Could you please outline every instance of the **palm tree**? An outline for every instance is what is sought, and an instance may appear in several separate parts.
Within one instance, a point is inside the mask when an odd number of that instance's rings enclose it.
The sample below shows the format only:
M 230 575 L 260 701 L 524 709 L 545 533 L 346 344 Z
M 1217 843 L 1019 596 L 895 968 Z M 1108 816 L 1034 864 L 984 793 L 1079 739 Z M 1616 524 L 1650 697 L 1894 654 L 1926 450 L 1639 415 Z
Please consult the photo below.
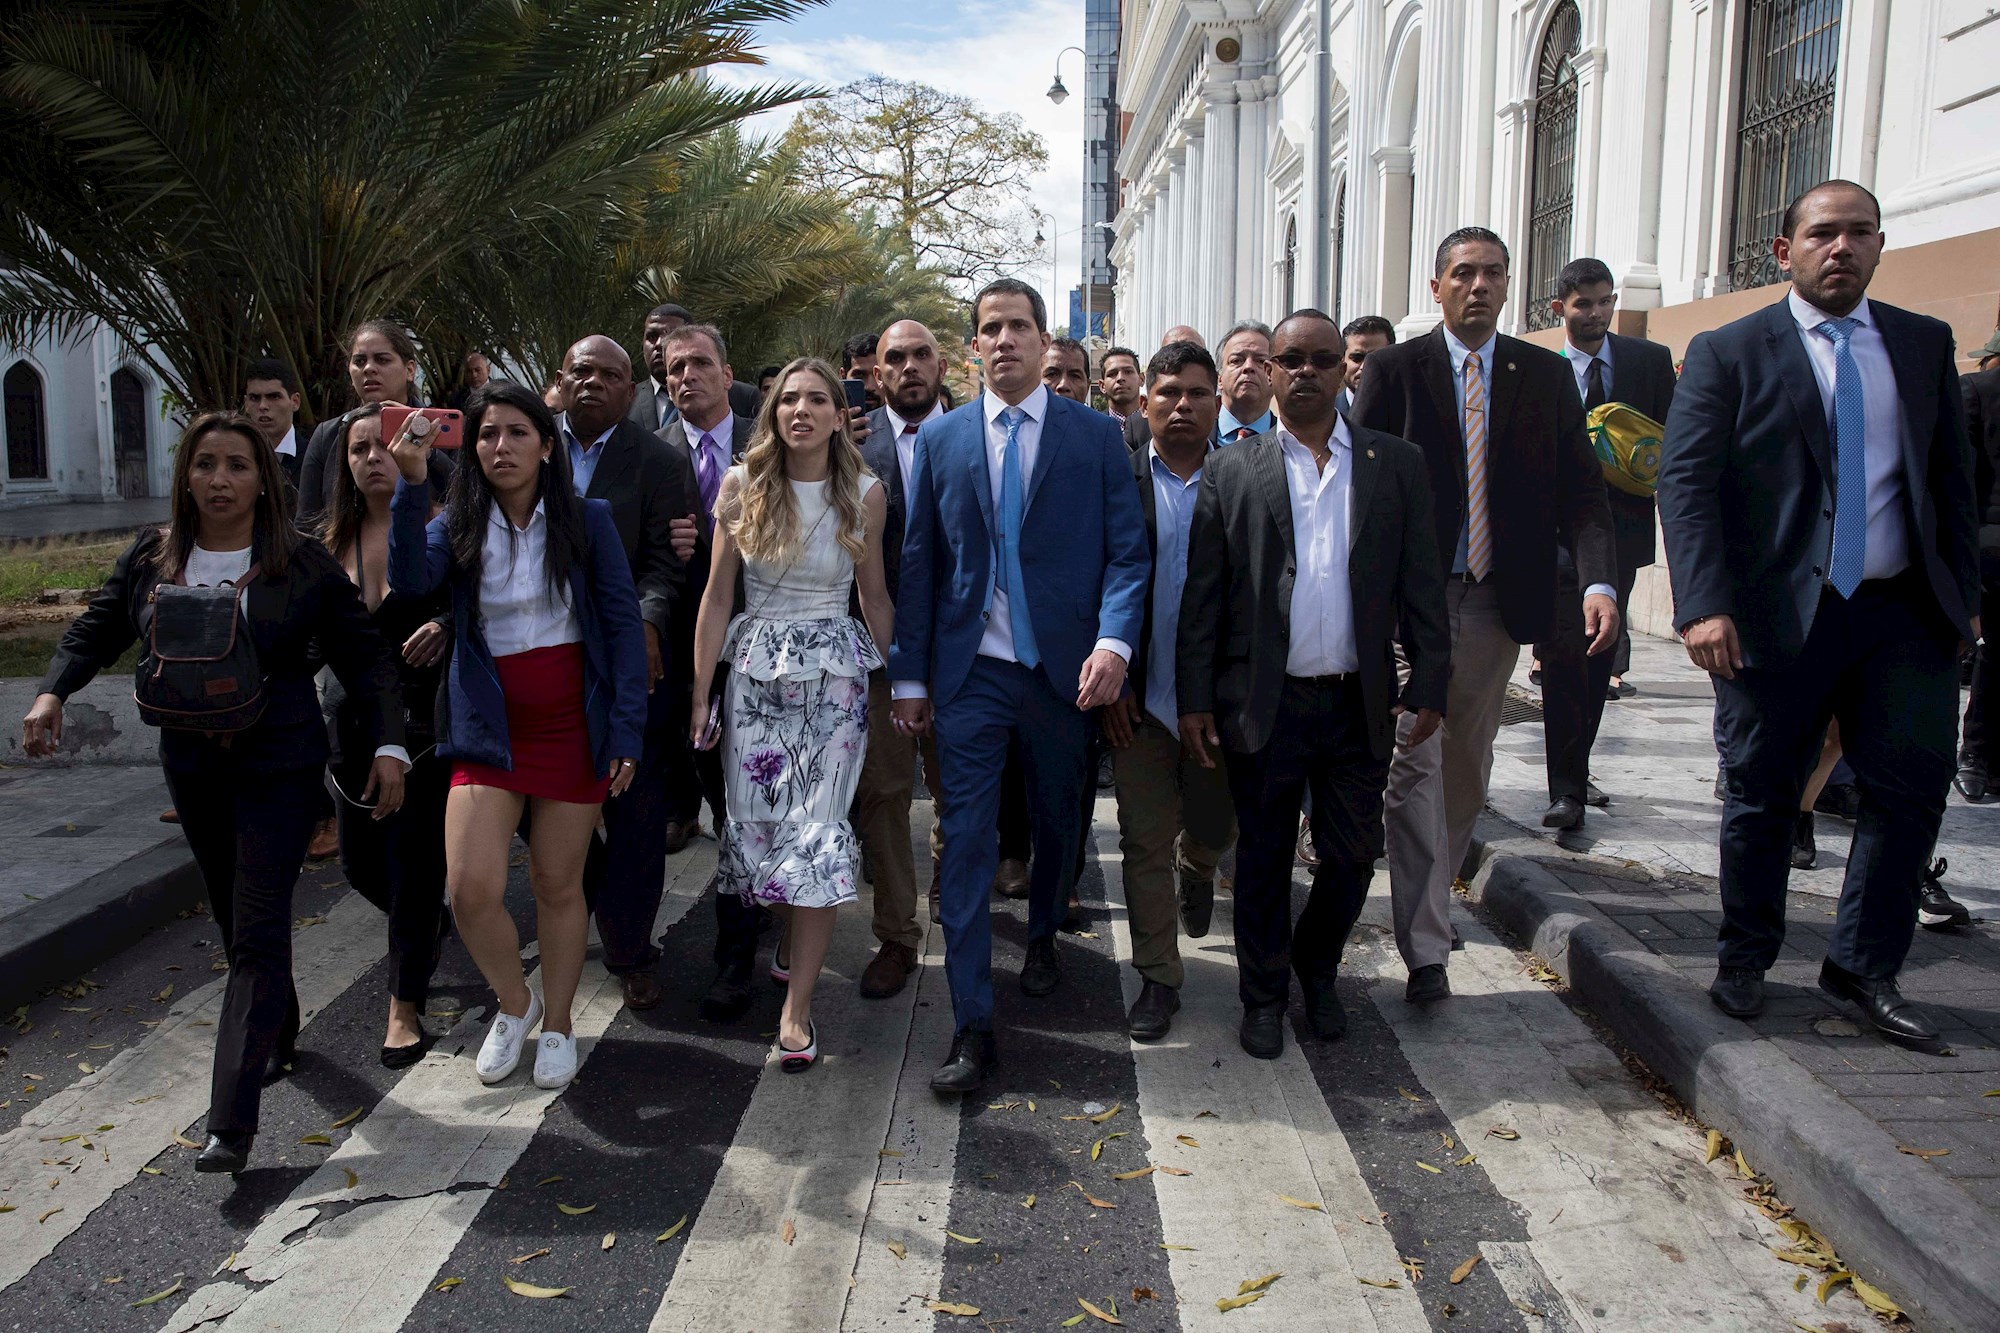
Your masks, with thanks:
M 299 370 L 313 411 L 324 412 L 344 394 L 341 339 L 363 317 L 398 316 L 439 347 L 462 350 L 495 339 L 492 322 L 443 325 L 501 294 L 464 285 L 542 263 L 540 248 L 584 245 L 683 167 L 685 155 L 712 132 L 810 93 L 796 85 L 718 86 L 703 73 L 714 64 L 756 64 L 752 26 L 790 17 L 818 0 L 53 0 L 0 7 L 0 135 L 10 158 L 0 196 L 0 337 L 71 336 L 100 320 L 128 342 L 186 405 L 233 403 L 252 356 L 273 353 Z

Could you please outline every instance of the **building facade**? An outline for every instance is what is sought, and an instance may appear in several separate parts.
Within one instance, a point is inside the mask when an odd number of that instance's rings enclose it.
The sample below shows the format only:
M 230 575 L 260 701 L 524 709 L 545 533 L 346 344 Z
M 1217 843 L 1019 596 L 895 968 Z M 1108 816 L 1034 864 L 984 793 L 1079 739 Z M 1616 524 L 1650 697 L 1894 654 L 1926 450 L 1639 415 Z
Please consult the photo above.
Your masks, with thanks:
M 1555 271 L 1577 254 L 1602 257 L 1620 281 L 1623 330 L 1675 344 L 1762 301 L 1741 298 L 1777 277 L 1768 246 L 1784 204 L 1802 187 L 1832 175 L 1858 180 L 1880 196 L 1891 253 L 1878 280 L 1886 298 L 1948 318 L 1969 348 L 1992 332 L 2000 276 L 2000 116 L 2000 7 L 1987 0 L 1331 0 L 1330 89 L 1319 103 L 1315 0 L 1126 0 L 1119 84 L 1125 131 L 1119 166 L 1124 192 L 1111 258 L 1118 268 L 1119 340 L 1141 345 L 1175 322 L 1217 332 L 1239 316 L 1270 318 L 1303 304 L 1390 317 L 1406 335 L 1427 330 L 1439 317 L 1428 288 L 1435 242 L 1460 224 L 1493 227 L 1513 248 L 1513 287 L 1502 328 L 1530 335 L 1545 324 Z M 1326 229 L 1328 271 L 1316 272 L 1314 236 Z
M 77 342 L 41 341 L 23 346 L 0 342 L 0 387 L 4 387 L 4 416 L 0 416 L 6 463 L 0 478 L 0 508 L 69 501 L 98 501 L 165 495 L 170 478 L 169 452 L 176 432 L 170 410 L 151 371 L 109 330 L 100 326 Z

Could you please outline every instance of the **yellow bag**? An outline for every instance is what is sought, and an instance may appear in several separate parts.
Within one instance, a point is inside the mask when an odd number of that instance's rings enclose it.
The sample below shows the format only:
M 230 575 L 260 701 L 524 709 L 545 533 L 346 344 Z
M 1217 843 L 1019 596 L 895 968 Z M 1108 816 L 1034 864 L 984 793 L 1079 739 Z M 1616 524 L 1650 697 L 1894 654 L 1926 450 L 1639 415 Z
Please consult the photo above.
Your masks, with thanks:
M 1620 491 L 1640 498 L 1651 498 L 1655 495 L 1664 427 L 1630 406 L 1619 402 L 1608 402 L 1591 410 L 1586 417 L 1589 436 L 1600 463 L 1606 483 Z

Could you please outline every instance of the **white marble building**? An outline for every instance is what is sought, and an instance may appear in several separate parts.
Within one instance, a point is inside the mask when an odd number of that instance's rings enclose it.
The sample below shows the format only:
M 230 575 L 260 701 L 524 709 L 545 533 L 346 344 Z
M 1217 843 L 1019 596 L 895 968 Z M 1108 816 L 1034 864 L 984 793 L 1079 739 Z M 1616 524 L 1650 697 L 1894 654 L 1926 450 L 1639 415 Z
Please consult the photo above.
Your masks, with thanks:
M 97 501 L 165 495 L 170 475 L 169 455 L 177 430 L 154 374 L 113 333 L 101 326 L 77 343 L 41 341 L 23 347 L 0 341 L 0 386 L 4 386 L 4 416 L 0 416 L 5 463 L 0 470 L 0 509 L 67 501 Z
M 1693 331 L 1744 312 L 1746 300 L 1698 304 L 1772 279 L 1764 260 L 1779 208 L 1796 189 L 1830 175 L 1859 180 L 1881 196 L 1891 249 L 1913 252 L 1879 278 L 1894 298 L 1952 320 L 1965 349 L 1991 332 L 2000 264 L 2000 208 L 2000 5 L 1993 0 L 1332 0 L 1330 117 L 1315 118 L 1317 24 L 1314 0 L 1126 0 L 1118 87 L 1126 122 L 1120 168 L 1125 188 L 1112 257 L 1119 268 L 1117 341 L 1146 348 L 1174 322 L 1217 332 L 1238 316 L 1270 318 L 1301 304 L 1332 305 L 1342 319 L 1379 312 L 1414 334 L 1437 321 L 1427 285 L 1435 242 L 1458 224 L 1492 226 L 1514 249 L 1514 288 L 1502 327 L 1528 329 L 1547 302 L 1535 300 L 1567 258 L 1594 253 L 1618 275 L 1626 312 L 1655 312 L 1651 335 L 1680 348 Z M 1314 272 L 1312 236 L 1321 227 L 1332 234 L 1333 273 Z M 1315 161 L 1329 164 L 1324 218 L 1311 183 Z

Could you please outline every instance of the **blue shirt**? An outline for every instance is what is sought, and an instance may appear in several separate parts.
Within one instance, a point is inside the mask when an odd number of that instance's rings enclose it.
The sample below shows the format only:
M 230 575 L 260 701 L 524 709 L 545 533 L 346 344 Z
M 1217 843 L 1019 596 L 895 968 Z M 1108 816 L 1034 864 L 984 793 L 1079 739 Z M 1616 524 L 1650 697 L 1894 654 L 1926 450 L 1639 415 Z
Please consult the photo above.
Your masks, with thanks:
M 1175 664 L 1179 613 L 1187 572 L 1189 535 L 1202 469 L 1198 468 L 1185 483 L 1160 458 L 1155 448 L 1149 443 L 1155 514 L 1156 545 L 1151 596 L 1151 638 L 1148 648 L 1145 711 L 1170 732 L 1178 734 Z
M 560 434 L 567 448 L 570 460 L 574 489 L 579 496 L 586 495 L 596 467 L 601 459 L 604 445 L 616 427 L 607 428 L 590 446 L 584 446 L 573 432 L 566 413 L 560 419 Z
M 1607 335 L 1595 354 L 1584 352 L 1565 339 L 1564 354 L 1571 365 L 1577 385 L 1580 399 L 1587 402 L 1589 367 L 1592 361 L 1602 361 L 1604 368 L 1602 375 L 1607 401 L 1613 401 L 1614 368 L 1611 343 Z
M 1247 426 L 1256 436 L 1268 433 L 1273 427 L 1275 419 L 1270 408 L 1253 422 L 1239 422 L 1225 405 L 1220 409 L 1214 442 L 1219 445 L 1230 443 L 1235 432 Z

